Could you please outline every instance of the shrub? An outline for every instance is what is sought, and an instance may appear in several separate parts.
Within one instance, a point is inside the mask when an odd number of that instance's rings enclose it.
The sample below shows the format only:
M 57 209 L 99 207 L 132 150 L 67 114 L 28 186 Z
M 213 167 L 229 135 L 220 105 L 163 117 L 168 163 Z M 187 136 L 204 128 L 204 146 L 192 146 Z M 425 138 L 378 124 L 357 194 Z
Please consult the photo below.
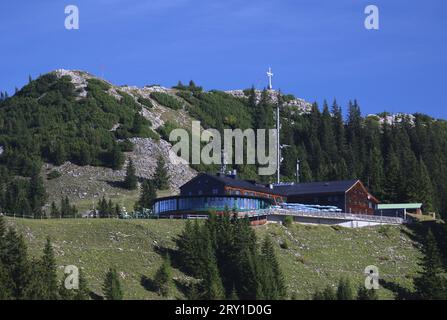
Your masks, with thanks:
M 61 173 L 55 170 L 53 170 L 47 174 L 47 179 L 50 180 L 58 178 L 61 176 Z
M 154 92 L 149 96 L 154 99 L 160 104 L 169 108 L 176 110 L 181 109 L 183 105 L 178 99 L 168 94 L 160 92 Z
M 285 227 L 290 228 L 292 225 L 293 221 L 293 217 L 291 216 L 286 216 L 284 219 L 283 224 Z
M 174 122 L 168 121 L 166 121 L 164 125 L 159 127 L 156 131 L 160 134 L 161 138 L 167 141 L 169 141 L 169 136 L 172 130 L 176 129 L 177 127 L 177 126 Z
M 289 249 L 289 244 L 287 240 L 285 239 L 280 243 L 280 247 L 285 250 Z
M 152 104 L 151 100 L 143 97 L 139 97 L 137 100 L 138 102 L 148 108 L 153 108 L 153 104 Z

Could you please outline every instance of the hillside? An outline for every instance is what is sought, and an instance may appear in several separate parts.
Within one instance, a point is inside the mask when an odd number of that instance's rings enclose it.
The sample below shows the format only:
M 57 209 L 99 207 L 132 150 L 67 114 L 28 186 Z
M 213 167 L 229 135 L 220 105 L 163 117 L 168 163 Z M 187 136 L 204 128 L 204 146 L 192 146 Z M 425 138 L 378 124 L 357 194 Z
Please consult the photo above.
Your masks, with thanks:
M 365 267 L 372 264 L 379 267 L 381 277 L 389 284 L 408 289 L 412 289 L 412 279 L 419 269 L 420 245 L 414 239 L 413 232 L 405 227 L 381 227 L 358 229 L 350 229 L 335 227 L 294 225 L 288 229 L 275 224 L 269 224 L 255 229 L 259 240 L 266 232 L 272 236 L 282 269 L 285 273 L 289 296 L 294 292 L 299 299 L 308 299 L 317 288 L 321 289 L 328 285 L 335 285 L 341 276 L 347 276 L 356 287 L 364 281 L 363 271 Z M 175 247 L 172 240 L 183 228 L 185 222 L 176 220 L 120 220 L 98 219 L 31 220 L 7 218 L 7 222 L 18 229 L 25 237 L 32 255 L 39 258 L 47 235 L 52 238 L 61 277 L 63 265 L 71 264 L 79 266 L 84 270 L 91 288 L 96 294 L 101 295 L 101 284 L 106 269 L 110 266 L 115 266 L 120 274 L 127 299 L 159 299 L 158 295 L 142 286 L 141 279 L 145 276 L 151 279 L 162 261 L 159 250 Z M 175 298 L 184 298 L 181 284 L 192 280 L 178 270 L 174 270 L 173 276 L 178 285 L 173 294 Z M 393 292 L 382 287 L 378 295 L 383 299 L 393 299 Z M 284 250 L 284 241 L 288 242 L 288 248 Z
M 219 165 L 190 165 L 170 151 L 169 134 L 175 128 L 190 128 L 191 121 L 200 120 L 203 128 L 226 129 L 271 128 L 275 126 L 274 109 L 279 92 L 255 89 L 222 91 L 214 90 L 206 91 L 192 81 L 187 85 L 181 83 L 171 88 L 151 84 L 141 88 L 125 85 L 119 86 L 85 72 L 60 69 L 31 81 L 13 96 L 0 100 L 0 211 L 13 214 L 44 213 L 48 213 L 50 203 L 66 196 L 82 210 L 88 209 L 101 197 L 111 198 L 131 210 L 139 191 L 128 191 L 120 187 L 127 159 L 131 158 L 136 167 L 136 174 L 141 179 L 151 179 L 155 173 L 156 159 L 160 156 L 164 158 L 170 175 L 169 188 L 160 194 L 176 194 L 181 185 L 202 171 L 215 172 Z M 282 152 L 281 176 L 283 181 L 295 181 L 296 160 L 300 159 L 300 178 L 301 182 L 355 179 L 361 179 L 369 190 L 384 203 L 403 202 L 423 202 L 425 212 L 435 212 L 443 216 L 447 212 L 447 122 L 421 114 L 407 115 L 403 114 L 391 115 L 385 112 L 363 117 L 358 102 L 354 100 L 343 110 L 335 101 L 330 105 L 324 101 L 321 107 L 284 93 L 281 97 L 281 143 L 287 145 Z M 240 178 L 269 182 L 274 180 L 274 176 L 257 176 L 257 165 L 229 165 L 227 169 L 237 169 Z M 48 198 L 33 195 L 28 181 L 37 171 L 41 174 Z

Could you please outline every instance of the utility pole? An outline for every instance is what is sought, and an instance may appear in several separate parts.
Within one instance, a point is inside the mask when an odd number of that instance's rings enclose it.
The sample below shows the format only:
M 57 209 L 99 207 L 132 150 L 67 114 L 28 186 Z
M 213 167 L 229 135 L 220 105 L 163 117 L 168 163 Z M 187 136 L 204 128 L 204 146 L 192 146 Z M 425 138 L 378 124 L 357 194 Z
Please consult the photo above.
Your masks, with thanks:
M 296 164 L 296 182 L 299 183 L 300 181 L 300 161 L 301 160 L 297 159 Z
M 221 161 L 220 174 L 224 176 L 226 172 L 226 158 L 224 149 L 222 149 L 221 152 Z
M 276 135 L 277 153 L 277 182 L 279 185 L 280 181 L 280 174 L 281 154 L 280 135 L 280 113 L 279 104 L 278 102 L 276 109 L 276 125 L 277 133 L 276 131 L 277 137 Z

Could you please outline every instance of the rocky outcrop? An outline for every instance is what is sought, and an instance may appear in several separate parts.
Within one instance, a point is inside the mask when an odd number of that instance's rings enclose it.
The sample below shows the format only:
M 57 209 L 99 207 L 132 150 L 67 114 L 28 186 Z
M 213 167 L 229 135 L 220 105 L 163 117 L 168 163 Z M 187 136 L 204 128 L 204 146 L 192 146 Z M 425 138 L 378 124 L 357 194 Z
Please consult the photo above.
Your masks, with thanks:
M 158 156 L 162 156 L 164 158 L 170 177 L 170 186 L 173 191 L 177 192 L 180 186 L 193 178 L 197 173 L 195 170 L 191 169 L 187 161 L 174 154 L 171 149 L 171 144 L 161 139 L 158 143 L 152 139 L 146 138 L 132 138 L 131 141 L 134 145 L 134 151 L 130 154 L 136 169 L 137 176 L 145 178 L 151 178 L 154 176 L 157 164 L 157 160 Z
M 304 100 L 299 98 L 295 98 L 285 102 L 284 105 L 296 109 L 296 112 L 300 114 L 305 114 L 310 113 L 312 105 Z M 248 98 L 244 90 L 230 90 L 224 92 L 238 98 Z M 277 103 L 278 99 L 279 92 L 274 90 L 269 90 L 269 96 L 272 103 Z M 261 90 L 255 90 L 256 96 L 256 104 L 261 100 L 261 96 L 262 92 Z

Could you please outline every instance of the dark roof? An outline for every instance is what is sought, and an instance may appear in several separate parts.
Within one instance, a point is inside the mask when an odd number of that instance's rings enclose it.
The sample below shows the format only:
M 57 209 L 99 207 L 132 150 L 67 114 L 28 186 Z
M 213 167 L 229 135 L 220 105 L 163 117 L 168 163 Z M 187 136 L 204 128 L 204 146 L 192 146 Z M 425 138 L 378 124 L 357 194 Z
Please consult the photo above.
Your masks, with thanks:
M 295 184 L 291 185 L 284 185 L 274 186 L 275 191 L 286 196 L 295 195 L 317 194 L 320 193 L 343 193 L 350 189 L 354 185 L 360 180 L 346 180 L 344 181 L 316 182 L 304 183 Z
M 201 173 L 198 177 L 201 176 L 205 176 L 209 178 L 214 179 L 228 186 L 242 189 L 271 194 L 282 195 L 277 190 L 271 189 L 263 184 L 258 183 L 254 181 L 242 180 L 236 177 L 234 178 L 229 176 L 219 175 L 214 175 L 205 173 Z
M 274 185 L 273 190 L 266 185 L 253 181 L 243 180 L 223 175 L 216 175 L 205 173 L 200 173 L 200 174 L 188 182 L 187 184 L 194 181 L 195 179 L 204 177 L 209 178 L 222 183 L 227 186 L 248 190 L 283 196 L 330 193 L 344 193 L 357 183 L 359 180 L 330 181 L 328 182 L 315 182 L 294 184 Z

